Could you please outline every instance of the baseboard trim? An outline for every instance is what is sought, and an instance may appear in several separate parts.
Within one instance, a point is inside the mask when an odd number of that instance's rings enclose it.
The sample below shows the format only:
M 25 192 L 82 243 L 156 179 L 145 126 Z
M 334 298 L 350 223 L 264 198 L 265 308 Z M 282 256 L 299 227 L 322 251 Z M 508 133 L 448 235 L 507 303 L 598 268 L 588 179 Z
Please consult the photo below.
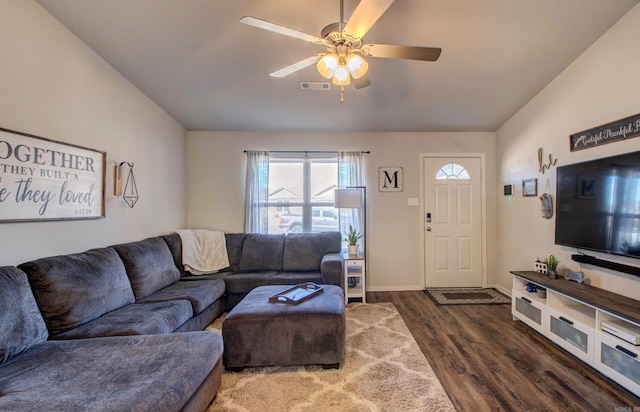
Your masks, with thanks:
M 419 291 L 423 290 L 423 285 L 402 285 L 400 286 L 368 286 L 367 289 L 368 292 L 381 292 L 402 291 Z
M 487 285 L 488 288 L 493 288 L 497 290 L 501 293 L 507 296 L 511 297 L 511 289 L 504 288 L 503 286 L 496 284 L 492 285 Z

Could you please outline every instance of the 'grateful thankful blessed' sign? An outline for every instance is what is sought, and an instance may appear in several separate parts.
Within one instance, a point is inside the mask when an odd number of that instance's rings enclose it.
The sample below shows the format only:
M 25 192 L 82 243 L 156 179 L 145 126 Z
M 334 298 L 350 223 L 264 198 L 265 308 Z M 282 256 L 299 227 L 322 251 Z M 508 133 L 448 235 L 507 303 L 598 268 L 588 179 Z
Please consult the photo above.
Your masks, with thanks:
M 570 151 L 576 151 L 616 141 L 638 136 L 640 135 L 640 113 L 617 121 L 570 135 Z
M 40 220 L 87 219 L 104 217 L 104 185 L 105 153 L 77 146 L 62 143 L 0 128 L 0 222 Z

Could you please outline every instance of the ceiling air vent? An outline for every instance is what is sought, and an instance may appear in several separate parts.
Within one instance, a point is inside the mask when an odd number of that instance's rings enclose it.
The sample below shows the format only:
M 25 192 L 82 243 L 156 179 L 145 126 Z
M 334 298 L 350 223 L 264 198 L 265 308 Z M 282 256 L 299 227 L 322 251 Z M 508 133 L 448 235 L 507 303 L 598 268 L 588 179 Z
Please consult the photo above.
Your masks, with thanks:
M 331 84 L 326 82 L 300 82 L 300 86 L 301 90 L 316 91 L 330 91 L 331 89 Z

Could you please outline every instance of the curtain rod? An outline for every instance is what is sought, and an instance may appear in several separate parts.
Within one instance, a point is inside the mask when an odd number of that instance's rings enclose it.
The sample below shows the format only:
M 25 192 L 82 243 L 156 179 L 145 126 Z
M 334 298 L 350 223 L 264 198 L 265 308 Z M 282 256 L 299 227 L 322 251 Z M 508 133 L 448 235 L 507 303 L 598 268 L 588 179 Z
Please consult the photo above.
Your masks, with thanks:
M 338 153 L 341 151 L 321 151 L 301 150 L 286 150 L 268 151 L 267 149 L 268 152 L 273 153 Z M 361 151 L 361 153 L 366 154 L 370 154 L 370 151 Z M 245 150 L 243 152 L 245 153 L 249 150 Z

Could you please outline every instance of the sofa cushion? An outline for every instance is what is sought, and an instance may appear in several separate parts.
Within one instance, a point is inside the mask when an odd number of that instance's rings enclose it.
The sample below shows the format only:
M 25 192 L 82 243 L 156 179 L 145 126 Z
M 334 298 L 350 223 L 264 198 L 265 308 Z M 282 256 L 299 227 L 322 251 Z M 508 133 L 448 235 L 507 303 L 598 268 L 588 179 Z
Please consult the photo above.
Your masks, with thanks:
M 134 302 L 134 296 L 122 261 L 114 250 L 110 248 L 88 250 L 83 253 L 49 257 L 25 263 L 18 266 L 27 274 L 33 292 L 50 334 L 54 335 L 73 328 L 97 318 L 106 313 Z
M 190 301 L 194 314 L 199 314 L 225 294 L 225 282 L 221 279 L 203 279 L 195 281 L 179 281 L 150 295 L 139 302 L 141 303 L 171 301 L 180 299 Z
M 112 247 L 117 251 L 125 265 L 126 272 L 131 282 L 132 287 L 136 300 L 142 299 L 148 296 L 154 292 L 178 281 L 180 277 L 180 273 L 175 264 L 170 250 L 165 241 L 159 237 L 154 237 L 140 241 L 117 245 Z
M 242 254 L 244 242 L 247 234 L 243 233 L 234 233 L 232 234 L 225 234 L 226 244 L 227 250 L 230 266 L 230 270 L 235 272 L 239 271 L 240 261 Z
M 270 279 L 279 272 L 274 271 L 258 271 L 254 272 L 239 273 L 226 277 L 225 278 L 226 288 L 227 292 L 234 293 L 247 293 L 256 287 L 261 286 L 269 285 Z
M 320 270 L 320 264 L 324 255 L 328 253 L 336 253 L 341 251 L 341 236 L 339 232 L 323 232 L 321 233 L 292 233 L 287 235 L 284 246 L 283 259 L 283 270 L 288 271 L 316 271 Z
M 171 253 L 176 267 L 179 271 L 182 276 L 186 276 L 191 275 L 184 270 L 184 266 L 182 262 L 182 242 L 180 236 L 176 233 L 172 233 L 172 234 L 161 236 L 166 243 Z
M 48 337 L 48 332 L 44 320 L 39 311 L 28 281 L 26 274 L 17 268 L 7 266 L 0 269 L 0 364 L 14 356 L 23 352 L 34 346 L 46 341 Z
M 161 334 L 173 332 L 193 316 L 193 311 L 190 303 L 184 299 L 166 302 L 140 303 L 128 305 L 122 308 L 118 309 L 88 323 L 58 335 L 53 336 L 53 339 L 74 339 L 111 336 Z
M 246 272 L 263 270 L 268 271 L 277 271 L 282 270 L 282 263 L 285 235 L 253 234 L 247 234 L 244 240 L 239 268 L 241 272 Z
M 223 344 L 220 334 L 213 332 L 192 332 L 161 335 L 111 337 L 63 341 L 48 341 L 15 358 L 13 362 L 0 366 L 0 410 L 5 411 L 177 411 L 181 410 L 215 368 L 222 354 Z M 214 394 L 218 387 L 213 387 Z

